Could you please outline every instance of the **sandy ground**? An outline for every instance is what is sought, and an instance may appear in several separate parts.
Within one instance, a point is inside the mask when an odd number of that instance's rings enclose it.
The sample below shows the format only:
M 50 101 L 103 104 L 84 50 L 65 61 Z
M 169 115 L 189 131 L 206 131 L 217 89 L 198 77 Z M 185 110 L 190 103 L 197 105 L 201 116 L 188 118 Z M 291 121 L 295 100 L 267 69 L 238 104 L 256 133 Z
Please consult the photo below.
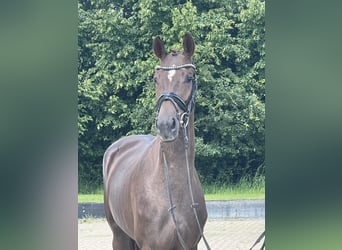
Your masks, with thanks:
M 209 220 L 206 224 L 204 234 L 212 250 L 249 250 L 259 236 L 264 231 L 265 225 L 265 220 Z M 111 250 L 111 240 L 112 238 L 111 231 L 105 219 L 95 219 L 79 219 L 78 230 L 78 250 Z M 207 250 L 202 240 L 201 241 L 198 248 L 200 250 Z M 260 249 L 263 240 L 257 245 L 252 249 Z

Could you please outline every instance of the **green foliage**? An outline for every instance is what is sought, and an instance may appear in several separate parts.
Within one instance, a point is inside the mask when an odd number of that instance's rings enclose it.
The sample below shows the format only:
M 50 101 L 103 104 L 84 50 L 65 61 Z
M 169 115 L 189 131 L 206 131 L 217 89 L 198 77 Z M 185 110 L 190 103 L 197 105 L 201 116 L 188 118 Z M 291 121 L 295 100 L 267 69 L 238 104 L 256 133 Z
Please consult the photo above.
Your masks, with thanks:
M 196 98 L 195 122 L 196 140 L 196 165 L 202 181 L 206 183 L 237 183 L 242 176 L 264 175 L 264 131 L 265 109 L 265 2 L 261 0 L 199 1 L 132 1 L 79 0 L 79 75 L 78 102 L 79 117 L 78 121 L 79 133 L 79 183 L 89 186 L 101 184 L 102 178 L 102 157 L 106 148 L 114 141 L 125 135 L 154 133 L 155 99 L 154 87 L 152 76 L 158 61 L 152 52 L 152 39 L 158 34 L 165 42 L 167 47 L 181 49 L 181 41 L 185 32 L 191 32 L 197 45 L 194 60 L 198 70 L 198 90 Z

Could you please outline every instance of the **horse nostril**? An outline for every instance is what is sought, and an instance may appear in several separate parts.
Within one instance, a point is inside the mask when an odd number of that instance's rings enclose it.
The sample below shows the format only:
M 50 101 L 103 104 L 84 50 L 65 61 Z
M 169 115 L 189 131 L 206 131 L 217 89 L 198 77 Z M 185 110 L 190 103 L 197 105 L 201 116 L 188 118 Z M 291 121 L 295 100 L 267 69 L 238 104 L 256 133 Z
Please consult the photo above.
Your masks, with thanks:
M 173 131 L 176 127 L 176 119 L 174 118 L 172 118 L 172 124 L 171 128 Z

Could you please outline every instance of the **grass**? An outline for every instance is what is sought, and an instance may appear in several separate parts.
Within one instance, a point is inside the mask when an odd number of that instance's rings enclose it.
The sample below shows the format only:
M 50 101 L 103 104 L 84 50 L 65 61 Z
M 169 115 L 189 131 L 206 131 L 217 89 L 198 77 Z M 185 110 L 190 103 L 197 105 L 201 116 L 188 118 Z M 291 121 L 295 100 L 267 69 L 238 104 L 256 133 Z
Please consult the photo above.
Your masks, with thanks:
M 228 185 L 230 184 L 222 185 L 215 184 L 207 185 L 203 185 L 203 189 L 205 194 L 205 200 L 228 200 L 251 199 L 265 199 L 265 178 L 260 176 L 253 179 L 252 181 L 246 178 L 242 178 L 240 182 L 234 185 Z M 78 194 L 78 202 L 90 202 L 103 203 L 103 187 L 92 190 L 88 188 L 82 190 L 87 190 Z
M 257 177 L 252 181 L 246 180 L 248 179 L 243 179 L 238 183 L 234 185 L 210 185 L 208 186 L 204 185 L 203 188 L 205 195 L 205 200 L 227 200 L 250 199 L 265 199 L 265 181 L 264 177 Z
M 79 203 L 88 202 L 103 203 L 103 188 L 102 186 L 94 189 L 87 187 L 85 187 L 81 188 L 81 190 L 78 195 L 78 201 Z

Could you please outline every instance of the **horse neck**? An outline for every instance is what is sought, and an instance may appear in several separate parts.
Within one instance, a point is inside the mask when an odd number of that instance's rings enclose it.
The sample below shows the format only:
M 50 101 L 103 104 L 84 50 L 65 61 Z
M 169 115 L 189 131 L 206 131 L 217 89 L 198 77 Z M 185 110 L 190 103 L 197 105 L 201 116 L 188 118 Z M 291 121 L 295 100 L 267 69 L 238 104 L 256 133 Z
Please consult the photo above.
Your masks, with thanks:
M 188 155 L 189 166 L 192 167 L 194 166 L 194 158 L 195 156 L 194 151 L 195 143 L 194 122 L 194 118 L 193 113 L 189 118 L 189 123 L 184 132 L 184 127 L 180 127 L 179 135 L 177 139 L 172 142 L 163 143 L 163 150 L 165 154 L 168 164 L 172 166 L 174 165 L 178 165 L 186 170 L 185 154 L 187 153 Z M 186 131 L 188 139 L 188 148 L 186 152 L 185 143 L 186 139 L 185 138 L 185 133 Z M 160 159 L 162 163 L 163 161 L 162 152 L 160 149 Z
M 161 143 L 163 142 L 158 143 L 159 149 L 159 165 L 157 170 L 157 175 L 162 175 L 161 179 L 165 179 L 165 168 L 164 155 L 166 162 L 166 166 L 168 170 L 170 178 L 174 186 L 172 189 L 177 189 L 184 186 L 187 182 L 187 166 L 189 166 L 191 174 L 194 170 L 194 165 L 195 155 L 194 151 L 195 141 L 193 121 L 193 115 L 189 117 L 189 122 L 186 130 L 188 138 L 188 148 L 186 153 L 184 128 L 180 127 L 179 135 L 177 139 L 171 142 Z M 187 165 L 186 158 L 187 153 L 188 159 L 188 163 Z
M 187 186 L 188 180 L 188 170 L 186 166 L 189 166 L 190 174 L 192 177 L 195 170 L 194 163 L 194 143 L 195 139 L 193 122 L 194 123 L 193 115 L 190 116 L 188 125 L 186 129 L 188 136 L 188 151 L 185 147 L 185 142 L 184 129 L 182 126 L 180 129 L 178 138 L 172 142 L 163 143 L 158 140 L 157 139 L 158 143 L 154 145 L 156 145 L 159 152 L 159 163 L 156 168 L 154 173 L 155 173 L 154 179 L 159 180 L 166 180 L 165 169 L 167 169 L 168 174 L 170 182 L 168 184 L 172 194 L 174 203 L 177 203 L 177 206 L 181 206 L 181 204 L 186 204 L 182 201 L 187 195 L 189 200 L 190 199 L 188 191 L 185 191 Z M 188 155 L 188 165 L 187 165 L 186 160 L 186 152 Z M 163 149 L 160 148 L 162 144 Z

